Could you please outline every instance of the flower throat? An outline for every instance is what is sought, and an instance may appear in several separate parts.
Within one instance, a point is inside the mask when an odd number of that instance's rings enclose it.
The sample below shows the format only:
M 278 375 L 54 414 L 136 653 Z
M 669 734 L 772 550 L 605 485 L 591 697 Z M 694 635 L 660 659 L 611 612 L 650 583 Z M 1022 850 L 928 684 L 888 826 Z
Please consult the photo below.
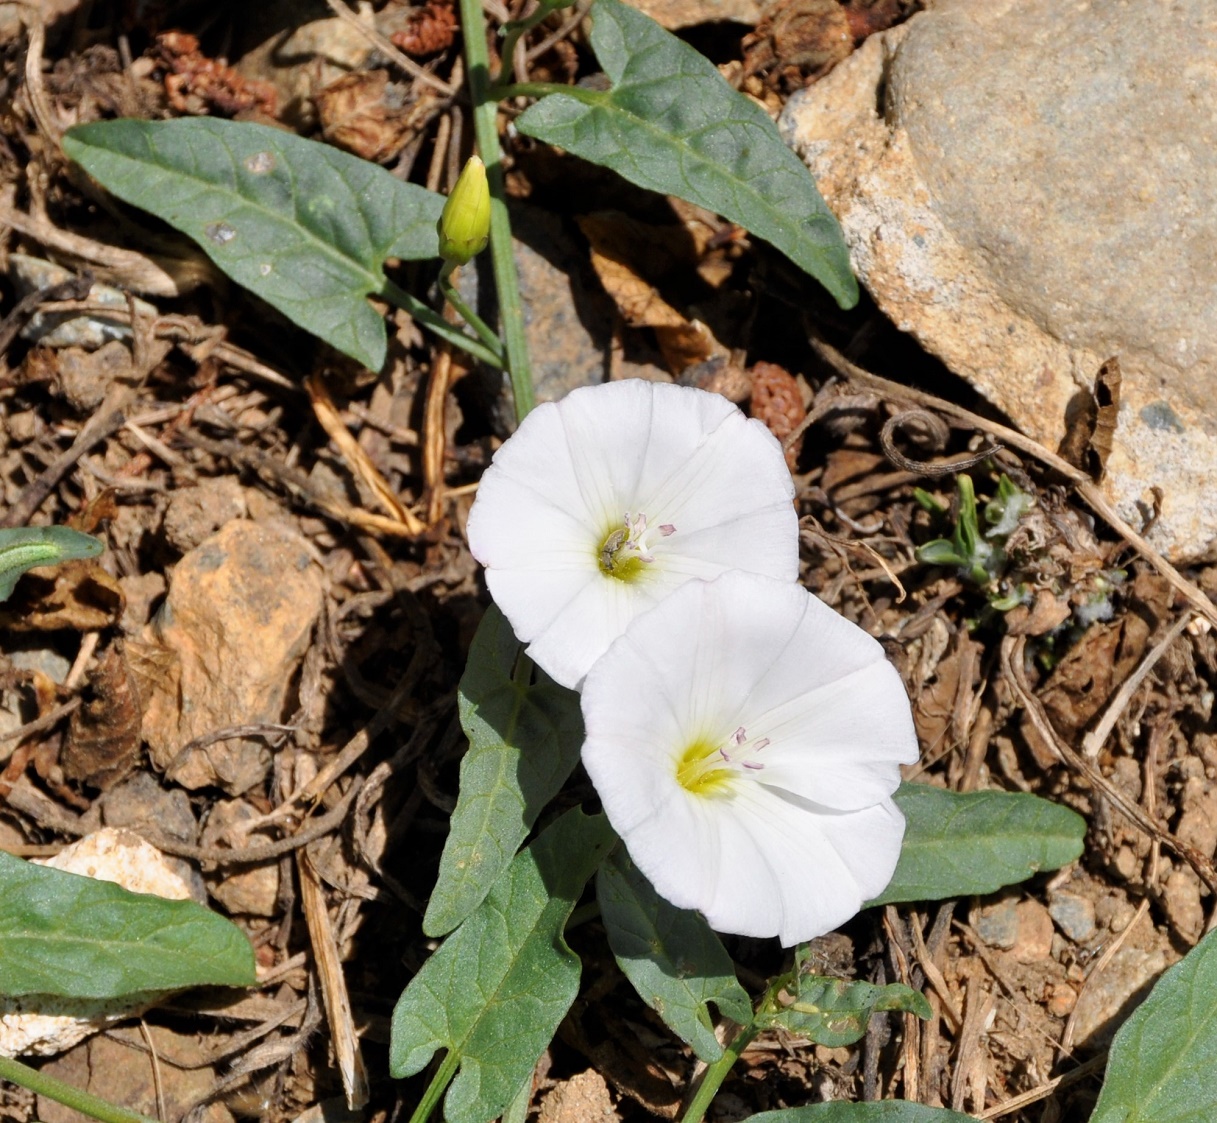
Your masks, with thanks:
M 649 532 L 646 514 L 640 513 L 632 517 L 628 510 L 625 514 L 623 525 L 611 530 L 601 542 L 598 553 L 598 562 L 601 570 L 605 575 L 627 582 L 637 579 L 655 559 L 650 550 L 647 540 Z M 671 524 L 661 524 L 655 529 L 660 536 L 666 537 L 674 533 L 676 528 Z

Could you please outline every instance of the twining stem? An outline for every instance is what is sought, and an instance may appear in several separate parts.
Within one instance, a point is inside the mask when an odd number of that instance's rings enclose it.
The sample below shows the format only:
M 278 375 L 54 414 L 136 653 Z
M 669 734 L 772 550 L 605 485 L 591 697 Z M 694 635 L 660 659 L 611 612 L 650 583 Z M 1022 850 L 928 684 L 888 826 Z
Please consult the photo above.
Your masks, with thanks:
M 521 37 L 543 20 L 556 8 L 563 5 L 540 3 L 531 15 L 504 25 L 505 35 L 501 52 L 501 68 L 497 80 L 498 84 L 509 83 L 513 75 L 515 49 Z
M 458 327 L 449 323 L 425 304 L 387 279 L 379 294 L 412 316 L 418 323 L 427 328 L 446 342 L 464 351 L 477 360 L 497 369 L 504 369 L 505 359 L 502 343 L 492 334 L 488 341 L 472 338 Z
M 0 1078 L 56 1101 L 74 1110 L 106 1123 L 158 1123 L 154 1119 L 140 1113 L 127 1110 L 12 1059 L 0 1055 Z
M 497 133 L 497 101 L 489 92 L 489 54 L 481 0 L 460 0 L 460 10 L 475 136 L 480 155 L 486 167 L 488 185 L 491 197 L 490 244 L 500 319 L 517 420 L 522 420 L 535 404 L 528 347 L 524 330 L 523 309 L 519 291 L 510 222 L 505 200 L 502 156 Z
M 502 345 L 499 339 L 492 330 L 469 306 L 463 299 L 451 279 L 456 266 L 449 262 L 444 264 L 439 279 L 439 286 L 445 297 L 455 310 L 474 330 L 479 337 L 488 347 L 501 351 Z
M 435 1109 L 457 1071 L 460 1064 L 460 1054 L 454 1049 L 450 1049 L 435 1073 L 422 1098 L 410 1118 L 409 1123 L 425 1123 Z
M 720 1087 L 733 1066 L 749 1043 L 757 1036 L 761 1028 L 756 1020 L 747 1026 L 742 1027 L 730 1044 L 724 1048 L 722 1056 L 708 1066 L 693 1098 L 681 1119 L 681 1123 L 700 1123 Z

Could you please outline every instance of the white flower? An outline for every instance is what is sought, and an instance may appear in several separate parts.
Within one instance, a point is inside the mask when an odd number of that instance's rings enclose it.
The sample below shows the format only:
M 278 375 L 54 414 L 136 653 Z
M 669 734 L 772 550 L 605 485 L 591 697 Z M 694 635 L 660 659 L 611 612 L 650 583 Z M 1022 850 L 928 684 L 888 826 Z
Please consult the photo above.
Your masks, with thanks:
M 724 397 L 695 389 L 631 379 L 573 391 L 561 401 L 537 406 L 498 452 L 482 478 L 466 529 L 472 554 L 485 566 L 489 591 L 535 662 L 559 683 L 576 689 L 590 667 L 632 620 L 692 578 L 709 579 L 735 568 L 794 582 L 798 574 L 798 533 L 792 481 L 777 440 L 759 421 L 749 420 Z
M 896 867 L 904 831 L 904 819 L 890 797 L 900 782 L 898 764 L 917 760 L 917 743 L 904 686 L 877 642 L 798 585 L 734 571 L 708 583 L 690 582 L 631 624 L 588 673 L 581 698 L 587 735 L 581 756 L 607 814 L 633 859 L 661 895 L 678 907 L 699 910 L 719 931 L 759 937 L 778 936 L 786 946 L 837 928 L 886 887 Z

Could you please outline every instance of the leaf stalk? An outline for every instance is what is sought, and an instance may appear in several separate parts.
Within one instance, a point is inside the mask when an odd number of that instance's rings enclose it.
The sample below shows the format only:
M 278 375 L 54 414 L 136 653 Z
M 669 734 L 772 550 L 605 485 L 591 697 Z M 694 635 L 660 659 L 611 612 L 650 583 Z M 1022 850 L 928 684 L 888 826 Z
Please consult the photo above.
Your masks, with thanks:
M 437 1069 L 422 1098 L 410 1118 L 409 1123 L 426 1123 L 450 1084 L 459 1067 L 461 1058 L 458 1050 L 450 1049 L 446 1054 L 443 1061 Z
M 0 1055 L 0 1078 L 53 1100 L 81 1113 L 106 1123 L 158 1123 L 151 1117 L 123 1108 L 30 1067 L 14 1059 Z
M 473 310 L 461 296 L 456 287 L 451 281 L 456 267 L 450 263 L 445 263 L 439 278 L 439 285 L 442 293 L 455 310 L 475 332 L 482 341 L 491 349 L 502 353 L 502 344 L 498 337 L 488 325 Z

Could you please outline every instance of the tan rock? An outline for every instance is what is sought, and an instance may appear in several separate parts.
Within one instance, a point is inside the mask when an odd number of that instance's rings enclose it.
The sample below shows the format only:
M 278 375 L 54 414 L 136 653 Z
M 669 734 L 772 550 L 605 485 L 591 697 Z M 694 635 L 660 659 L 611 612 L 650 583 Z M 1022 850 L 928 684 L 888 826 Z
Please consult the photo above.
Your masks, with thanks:
M 216 785 L 237 796 L 264 778 L 271 757 L 264 741 L 232 738 L 195 748 L 178 758 L 191 741 L 235 726 L 281 720 L 290 682 L 304 653 L 321 608 L 321 579 L 301 538 L 280 527 L 235 519 L 184 557 L 173 572 L 166 602 L 144 633 L 144 696 L 149 699 L 142 729 L 155 765 L 187 789 Z
M 1103 488 L 1134 526 L 1153 508 L 1152 486 L 1163 489 L 1162 507 L 1150 539 L 1175 558 L 1205 554 L 1217 537 L 1217 427 L 1211 405 L 1217 388 L 1217 342 L 1213 151 L 1193 106 L 1217 85 L 1211 5 L 1193 0 L 1166 7 L 1127 5 L 1065 7 L 1048 0 L 942 1 L 931 11 L 869 40 L 822 81 L 791 99 L 781 121 L 785 137 L 810 166 L 825 199 L 842 223 L 854 268 L 883 311 L 1044 445 L 1058 447 L 1071 399 L 1090 388 L 1103 361 L 1118 354 L 1123 372 L 1122 401 Z
M 207 876 L 208 887 L 212 896 L 231 914 L 270 917 L 275 915 L 280 882 L 278 861 L 273 861 L 262 865 L 229 867 L 223 866 Z M 202 845 L 207 846 L 245 847 L 259 841 L 269 841 L 269 836 L 245 830 L 245 826 L 260 816 L 258 812 L 247 800 L 219 801 L 212 809 L 202 832 Z
M 594 1070 L 590 1069 L 558 1084 L 545 1095 L 541 1103 L 539 1114 L 539 1123 L 616 1123 L 620 1118 L 614 1106 L 611 1094 L 603 1078 Z
M 1013 951 L 1014 957 L 1020 962 L 1029 964 L 1043 961 L 1050 956 L 1054 931 L 1053 923 L 1047 908 L 1036 899 L 1027 899 L 1020 902 L 1016 909 L 1018 935 Z

